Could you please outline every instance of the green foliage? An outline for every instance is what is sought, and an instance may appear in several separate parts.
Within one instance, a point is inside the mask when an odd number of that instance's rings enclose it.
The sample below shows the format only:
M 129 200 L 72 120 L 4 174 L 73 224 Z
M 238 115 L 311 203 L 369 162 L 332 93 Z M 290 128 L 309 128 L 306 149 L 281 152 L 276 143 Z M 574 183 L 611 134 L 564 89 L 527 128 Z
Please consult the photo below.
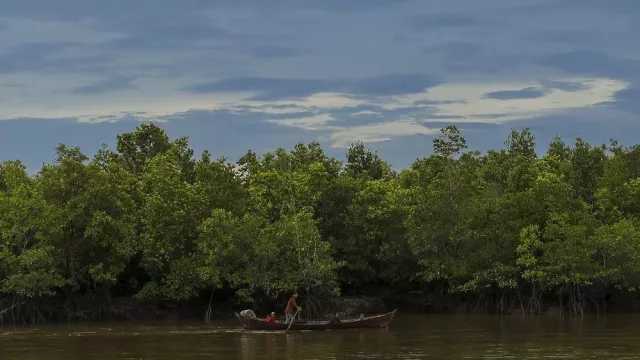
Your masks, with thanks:
M 60 251 L 46 241 L 52 234 L 49 227 L 52 223 L 50 218 L 51 210 L 35 183 L 27 174 L 25 168 L 18 162 L 5 162 L 0 165 L 0 275 L 1 282 L 0 292 L 28 297 L 36 297 L 53 293 L 55 289 L 66 284 L 65 279 L 57 272 L 55 254 Z
M 388 176 L 392 173 L 389 165 L 381 159 L 377 152 L 366 149 L 365 145 L 361 142 L 357 142 L 350 147 L 347 152 L 347 161 L 345 169 L 348 174 L 354 177 L 367 176 L 371 179 L 378 180 Z
M 433 154 L 415 161 L 410 168 L 397 173 L 375 152 L 359 141 L 347 150 L 345 163 L 326 155 L 319 143 L 297 144 L 290 150 L 280 149 L 260 155 L 250 150 L 234 164 L 205 152 L 196 160 L 186 138 L 171 140 L 159 126 L 146 124 L 118 137 L 115 152 L 104 146 L 90 159 L 78 149 L 59 145 L 55 162 L 44 166 L 32 177 L 18 161 L 0 163 L 0 294 L 28 299 L 63 294 L 69 308 L 79 294 L 119 295 L 115 285 L 137 279 L 136 298 L 189 300 L 213 289 L 226 288 L 245 300 L 265 295 L 275 298 L 295 290 L 338 294 L 339 290 L 378 292 L 381 287 L 426 291 L 429 304 L 456 299 L 495 301 L 497 308 L 504 308 L 506 297 L 526 311 L 540 311 L 542 295 L 580 312 L 589 303 L 597 307 L 611 296 L 638 290 L 640 278 L 640 146 L 622 147 L 613 139 L 608 147 L 591 145 L 578 138 L 571 147 L 555 137 L 542 157 L 537 156 L 535 137 L 528 129 L 510 132 L 503 149 L 481 153 L 467 150 L 467 142 L 455 125 L 444 128 L 433 142 Z
M 189 251 L 192 243 L 197 234 L 198 219 L 192 215 L 192 209 L 196 206 L 195 192 L 192 185 L 182 180 L 180 168 L 177 159 L 168 154 L 157 156 L 150 161 L 141 177 L 140 182 L 144 196 L 141 212 L 141 220 L 142 230 L 140 236 L 140 250 L 143 256 L 143 264 L 155 280 L 159 279 L 167 271 L 170 264 L 184 253 Z
M 136 206 L 133 196 L 135 189 L 135 179 L 117 163 L 110 163 L 105 170 L 94 163 L 88 163 L 88 158 L 77 148 L 68 149 L 63 144 L 59 148 L 56 164 L 44 166 L 36 178 L 36 183 L 48 206 L 45 218 L 51 219 L 47 226 L 49 233 L 42 241 L 56 249 L 53 254 L 58 271 L 74 289 L 81 287 L 93 288 L 97 284 L 114 283 L 134 253 L 136 240 L 135 228 L 136 220 L 135 212 Z
M 462 135 L 456 126 L 449 126 L 441 130 L 441 135 L 433 141 L 433 150 L 435 155 L 449 158 L 458 154 L 463 150 L 467 148 L 467 144 L 466 140 Z
M 536 157 L 535 148 L 535 140 L 534 136 L 529 129 L 524 129 L 519 132 L 515 130 L 512 130 L 505 144 L 509 153 L 514 156 L 522 156 L 530 160 Z

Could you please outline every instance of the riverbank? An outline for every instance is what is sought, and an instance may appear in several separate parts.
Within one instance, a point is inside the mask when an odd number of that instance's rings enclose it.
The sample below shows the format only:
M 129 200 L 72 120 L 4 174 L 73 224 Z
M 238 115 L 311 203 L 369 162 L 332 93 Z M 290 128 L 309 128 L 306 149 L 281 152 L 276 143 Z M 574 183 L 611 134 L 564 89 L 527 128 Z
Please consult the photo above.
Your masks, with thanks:
M 100 299 L 84 297 L 75 298 L 72 304 L 57 297 L 51 297 L 7 306 L 12 299 L 3 299 L 2 323 L 25 324 L 86 323 L 99 322 L 121 322 L 130 323 L 221 320 L 233 319 L 233 313 L 246 309 L 252 309 L 261 317 L 274 310 L 280 317 L 284 312 L 284 300 L 263 300 L 252 303 L 216 300 L 210 304 L 201 300 L 181 301 L 147 301 L 129 297 L 110 298 L 107 305 Z M 496 303 L 490 299 L 479 299 L 467 300 L 460 298 L 450 298 L 447 302 L 437 303 L 419 293 L 415 292 L 406 294 L 389 294 L 382 296 L 345 296 L 326 299 L 321 302 L 321 310 L 312 315 L 316 318 L 327 318 L 336 311 L 346 317 L 355 317 L 361 313 L 370 314 L 377 314 L 397 309 L 404 313 L 511 315 L 520 315 L 529 314 L 525 310 L 526 303 L 513 302 L 504 306 L 504 311 L 496 311 Z M 640 302 L 631 296 L 610 298 L 608 303 L 598 309 L 592 304 L 585 304 L 583 314 L 640 313 Z M 548 299 L 541 304 L 537 315 L 575 314 L 567 303 L 563 306 Z M 302 306 L 306 308 L 306 299 L 302 297 L 298 300 Z
M 69 302 L 60 297 L 50 297 L 24 303 L 12 304 L 13 299 L 3 299 L 4 309 L 1 314 L 3 323 L 42 324 L 88 322 L 130 322 L 134 323 L 163 321 L 204 320 L 207 315 L 209 320 L 225 320 L 234 318 L 233 313 L 246 309 L 251 309 L 261 316 L 273 311 L 280 315 L 284 313 L 285 300 L 268 300 L 262 299 L 253 303 L 247 303 L 228 301 L 215 301 L 210 304 L 199 299 L 187 301 L 175 301 L 167 300 L 151 302 L 130 297 L 117 297 L 109 299 L 108 305 L 98 298 L 79 297 Z M 343 296 L 316 301 L 316 312 L 313 317 L 327 317 L 336 312 L 349 316 L 357 316 L 361 313 L 370 314 L 379 314 L 397 308 L 402 311 L 423 312 L 419 302 L 409 296 L 382 297 L 366 296 Z M 300 297 L 299 304 L 306 308 L 307 299 Z

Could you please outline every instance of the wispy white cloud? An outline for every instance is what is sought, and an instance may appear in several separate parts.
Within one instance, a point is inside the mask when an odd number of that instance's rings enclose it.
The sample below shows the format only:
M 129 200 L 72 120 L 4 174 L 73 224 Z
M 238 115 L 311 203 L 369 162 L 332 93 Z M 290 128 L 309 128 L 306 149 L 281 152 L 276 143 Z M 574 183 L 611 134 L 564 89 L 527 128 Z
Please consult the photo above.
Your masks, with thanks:
M 356 116 L 379 116 L 383 115 L 379 112 L 370 110 L 362 110 L 364 111 L 360 111 L 352 113 L 349 115 Z
M 283 119 L 271 119 L 267 120 L 267 122 L 285 126 L 296 127 L 306 130 L 319 130 L 324 129 L 326 125 L 336 120 L 332 115 L 328 114 L 321 114 L 313 116 L 299 118 Z
M 464 122 L 491 122 L 498 123 L 508 121 L 528 119 L 570 109 L 576 109 L 593 106 L 612 100 L 617 92 L 626 89 L 629 85 L 626 81 L 603 78 L 582 78 L 580 79 L 559 79 L 565 82 L 576 82 L 581 84 L 585 87 L 574 91 L 559 89 L 550 89 L 536 97 L 528 98 L 498 99 L 486 97 L 490 93 L 504 91 L 514 91 L 539 86 L 539 84 L 530 82 L 522 82 L 483 84 L 446 84 L 432 89 L 426 96 L 427 100 L 445 102 L 434 105 L 435 109 L 434 115 L 448 115 L 462 118 Z M 493 117 L 494 113 L 501 115 Z
M 248 113 L 260 115 L 267 123 L 315 132 L 336 147 L 345 147 L 357 140 L 372 142 L 389 141 L 399 137 L 411 135 L 433 135 L 438 131 L 419 122 L 441 122 L 444 117 L 453 122 L 503 123 L 509 121 L 529 119 L 562 111 L 592 106 L 612 100 L 616 92 L 624 89 L 629 85 L 622 81 L 603 78 L 562 78 L 555 83 L 582 84 L 562 90 L 556 85 L 550 89 L 535 81 L 522 81 L 494 83 L 451 83 L 435 86 L 428 91 L 413 94 L 369 97 L 358 97 L 347 94 L 320 93 L 293 100 L 263 101 L 251 100 L 251 94 L 235 93 L 231 94 L 197 95 L 168 91 L 164 93 L 155 89 L 156 96 L 127 98 L 126 92 L 114 94 L 90 94 L 83 96 L 94 100 L 60 109 L 43 103 L 39 109 L 30 107 L 23 113 L 0 113 L 1 118 L 22 117 L 73 116 L 84 122 L 116 121 L 120 119 L 132 119 L 166 121 L 178 118 L 187 111 L 199 111 L 224 110 L 237 115 Z M 488 93 L 516 91 L 534 87 L 544 89 L 539 96 L 528 98 L 517 96 L 512 99 L 503 96 L 499 99 L 487 97 Z M 380 123 L 358 124 L 349 124 L 354 115 L 381 118 Z M 377 105 L 380 110 L 343 111 L 340 115 L 331 112 L 336 110 L 353 109 L 365 105 Z M 383 113 L 399 110 L 421 114 L 411 119 L 402 114 L 392 115 Z M 153 81 L 147 84 L 152 94 Z
M 388 141 L 398 137 L 416 135 L 433 135 L 438 133 L 440 129 L 434 128 L 429 128 L 412 120 L 406 119 L 358 126 L 348 127 L 337 129 L 329 135 L 321 138 L 330 141 L 333 148 L 347 148 L 353 143 L 359 140 L 365 143 L 372 143 Z

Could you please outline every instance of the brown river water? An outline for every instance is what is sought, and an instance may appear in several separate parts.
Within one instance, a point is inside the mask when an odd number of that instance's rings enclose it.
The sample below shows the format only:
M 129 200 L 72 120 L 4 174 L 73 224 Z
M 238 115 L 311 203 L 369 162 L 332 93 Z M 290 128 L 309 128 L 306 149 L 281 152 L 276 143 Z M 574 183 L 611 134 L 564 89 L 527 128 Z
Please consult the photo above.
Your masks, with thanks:
M 640 315 L 574 318 L 543 316 L 539 317 L 443 316 L 412 315 L 399 313 L 389 329 L 276 333 L 244 331 L 235 322 L 227 321 L 208 326 L 199 324 L 183 324 L 58 326 L 0 327 L 0 359 L 20 360 L 51 359 L 171 359 L 175 360 L 194 359 L 468 359 L 640 359 Z

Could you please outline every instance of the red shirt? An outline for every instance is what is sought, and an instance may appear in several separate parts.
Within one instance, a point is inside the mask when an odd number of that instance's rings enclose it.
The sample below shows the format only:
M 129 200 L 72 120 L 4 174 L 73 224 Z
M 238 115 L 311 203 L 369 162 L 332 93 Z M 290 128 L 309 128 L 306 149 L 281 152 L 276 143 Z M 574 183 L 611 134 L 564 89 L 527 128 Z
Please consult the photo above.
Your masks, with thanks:
M 267 315 L 266 322 L 271 323 L 275 323 L 276 321 L 275 317 L 273 315 L 269 315 L 268 317 Z

